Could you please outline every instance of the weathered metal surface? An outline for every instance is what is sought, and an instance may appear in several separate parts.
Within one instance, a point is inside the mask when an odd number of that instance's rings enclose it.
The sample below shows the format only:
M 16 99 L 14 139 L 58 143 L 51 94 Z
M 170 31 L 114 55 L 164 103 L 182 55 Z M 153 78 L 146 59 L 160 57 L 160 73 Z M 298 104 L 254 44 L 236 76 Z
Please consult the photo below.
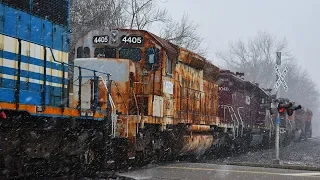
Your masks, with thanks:
M 200 107 L 201 101 L 201 94 L 203 91 L 203 70 L 196 69 L 188 65 L 181 62 L 189 63 L 191 54 L 188 57 L 184 54 L 180 54 L 179 59 L 180 63 L 176 64 L 176 74 L 175 78 L 178 83 L 176 87 L 176 91 L 177 93 L 175 98 L 177 103 L 176 106 L 176 113 L 175 118 L 181 123 L 195 123 L 199 124 L 201 119 Z M 186 51 L 181 51 L 184 52 Z
M 222 123 L 226 124 L 235 123 L 239 123 L 243 122 L 246 127 L 265 127 L 266 113 L 266 107 L 261 105 L 266 105 L 269 97 L 258 85 L 243 80 L 231 72 L 225 71 L 220 74 L 219 85 L 219 118 Z
M 110 73 L 112 75 L 110 78 L 112 81 L 112 85 L 111 94 L 116 107 L 118 112 L 122 114 L 127 114 L 129 106 L 129 102 L 133 101 L 130 90 L 130 73 L 135 73 L 135 68 L 133 68 L 134 64 L 128 60 L 118 59 L 103 59 L 90 58 L 86 59 L 76 59 L 75 62 L 76 65 L 93 69 L 102 72 Z M 92 107 L 92 100 L 94 95 L 92 91 L 94 82 L 93 84 L 94 73 L 86 70 L 82 70 L 82 80 L 83 86 L 92 86 L 84 89 L 82 86 L 81 94 L 87 94 L 87 96 L 82 96 L 82 100 L 81 104 L 88 103 L 88 108 Z M 103 76 L 97 73 L 96 76 L 100 76 L 103 77 L 99 79 L 98 96 L 98 102 L 102 109 L 105 109 L 106 107 L 107 90 L 102 80 L 107 80 L 107 77 Z M 74 109 L 78 104 L 78 95 L 79 87 L 74 87 L 73 98 L 73 105 Z M 74 73 L 76 78 L 79 73 L 77 68 Z M 77 84 L 79 80 L 75 80 L 75 84 Z M 131 104 L 134 105 L 134 103 Z
M 194 68 L 199 69 L 203 69 L 206 63 L 205 59 L 202 57 L 190 51 L 180 47 L 179 50 L 179 55 L 178 60 Z
M 209 81 L 204 80 L 204 92 L 202 95 L 201 111 L 203 115 L 202 117 L 204 122 L 208 123 L 207 124 L 215 125 L 219 122 L 216 122 L 216 118 L 218 114 L 218 93 L 219 93 L 218 89 L 218 85 Z
M 201 155 L 207 151 L 210 148 L 214 141 L 214 137 L 211 135 L 195 134 L 197 135 L 185 135 L 184 138 L 184 143 L 183 147 L 180 152 L 181 155 L 189 155 L 187 154 Z
M 189 131 L 194 132 L 206 132 L 210 131 L 210 126 L 208 125 L 190 125 L 188 128 Z
M 218 67 L 207 61 L 205 63 L 203 75 L 204 80 L 206 80 L 213 83 L 216 83 L 217 79 L 218 81 L 220 69 Z

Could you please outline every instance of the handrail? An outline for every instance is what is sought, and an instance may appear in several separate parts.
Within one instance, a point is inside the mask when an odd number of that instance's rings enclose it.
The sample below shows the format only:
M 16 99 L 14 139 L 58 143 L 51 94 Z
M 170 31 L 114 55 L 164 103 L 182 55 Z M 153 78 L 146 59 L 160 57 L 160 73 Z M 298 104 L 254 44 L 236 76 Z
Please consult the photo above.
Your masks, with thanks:
M 137 115 L 139 116 L 140 115 L 139 111 L 139 107 L 137 101 L 136 95 L 133 89 L 132 89 L 135 102 L 137 109 Z
M 116 112 L 116 108 L 112 98 L 111 99 L 111 95 L 109 95 L 110 105 L 111 103 L 112 114 L 111 112 L 112 116 L 111 114 L 112 118 L 111 117 L 112 121 L 112 133 L 113 137 L 115 137 L 116 131 L 116 123 L 117 119 L 116 115 L 117 117 Z
M 63 65 L 71 66 L 83 69 L 90 71 L 95 72 L 109 76 L 111 76 L 111 74 L 103 72 L 98 71 L 91 69 L 75 65 L 63 62 L 57 61 L 55 58 L 52 48 L 50 48 L 51 53 L 54 61 Z
M 116 133 L 116 126 L 117 120 L 116 107 L 113 100 L 111 96 L 111 94 L 108 95 L 111 107 L 111 113 L 112 129 L 112 136 L 115 137 Z M 101 78 L 104 85 L 107 91 L 109 91 L 107 86 L 106 81 L 103 77 L 99 76 L 99 78 Z M 126 136 L 128 136 L 128 118 L 127 120 L 127 125 Z M 128 113 L 127 116 L 128 117 Z
M 244 108 L 242 107 L 238 107 L 238 109 L 237 109 L 239 117 L 241 121 L 241 137 L 243 134 L 243 127 L 244 129 L 243 125 L 244 126 L 242 118 L 240 114 L 240 111 L 239 110 Z
M 239 121 L 233 108 L 234 107 L 228 106 L 226 107 L 228 107 L 232 120 L 237 123 L 237 128 L 236 126 L 237 131 L 237 135 L 238 137 L 239 125 Z M 236 121 L 234 120 L 232 115 L 231 114 L 233 112 L 233 114 L 235 117 Z M 232 112 L 231 111 L 232 109 Z

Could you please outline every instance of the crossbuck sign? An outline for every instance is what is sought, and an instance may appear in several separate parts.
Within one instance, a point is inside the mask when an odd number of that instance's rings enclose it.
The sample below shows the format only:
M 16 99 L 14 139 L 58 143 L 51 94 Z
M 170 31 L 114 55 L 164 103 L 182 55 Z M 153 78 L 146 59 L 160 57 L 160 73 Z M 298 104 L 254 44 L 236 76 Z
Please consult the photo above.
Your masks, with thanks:
M 274 90 L 277 91 L 281 84 L 283 85 L 284 89 L 287 93 L 288 90 L 288 87 L 284 79 L 284 78 L 286 75 L 288 71 L 288 67 L 286 66 L 283 72 L 284 73 L 281 73 L 278 65 L 275 65 L 276 75 L 277 73 L 278 78 L 274 86 Z

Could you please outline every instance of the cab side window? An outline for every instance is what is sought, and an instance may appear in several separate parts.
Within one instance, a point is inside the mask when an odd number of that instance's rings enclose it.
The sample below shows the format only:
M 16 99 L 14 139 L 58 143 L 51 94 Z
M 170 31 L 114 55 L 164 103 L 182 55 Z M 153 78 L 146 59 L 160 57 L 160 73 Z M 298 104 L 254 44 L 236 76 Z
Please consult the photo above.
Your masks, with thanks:
M 78 47 L 77 50 L 77 58 L 82 58 L 83 54 L 83 47 Z
M 166 54 L 166 74 L 168 75 L 172 75 L 172 61 Z
M 157 66 L 158 64 L 159 66 L 160 53 L 159 49 L 158 49 L 154 47 L 155 48 L 148 48 L 146 51 L 146 63 L 145 61 L 146 68 L 147 70 L 151 70 L 153 66 L 155 69 Z

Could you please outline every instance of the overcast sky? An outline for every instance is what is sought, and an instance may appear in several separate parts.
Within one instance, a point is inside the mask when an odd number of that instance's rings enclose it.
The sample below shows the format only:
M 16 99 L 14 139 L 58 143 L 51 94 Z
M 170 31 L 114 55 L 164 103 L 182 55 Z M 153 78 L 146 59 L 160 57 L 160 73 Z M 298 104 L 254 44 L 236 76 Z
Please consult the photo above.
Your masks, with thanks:
M 215 56 L 216 51 L 224 51 L 228 49 L 228 42 L 241 39 L 245 40 L 256 35 L 258 31 L 266 31 L 280 39 L 285 37 L 288 41 L 289 49 L 295 57 L 299 65 L 308 70 L 309 74 L 320 88 L 320 78 L 316 78 L 320 75 L 320 60 L 319 56 L 320 52 L 320 0 L 196 0 L 161 0 L 161 6 L 165 7 L 173 18 L 177 20 L 181 18 L 184 12 L 188 13 L 190 19 L 199 25 L 198 31 L 210 46 L 208 58 L 213 59 L 213 63 L 220 64 L 219 60 Z

